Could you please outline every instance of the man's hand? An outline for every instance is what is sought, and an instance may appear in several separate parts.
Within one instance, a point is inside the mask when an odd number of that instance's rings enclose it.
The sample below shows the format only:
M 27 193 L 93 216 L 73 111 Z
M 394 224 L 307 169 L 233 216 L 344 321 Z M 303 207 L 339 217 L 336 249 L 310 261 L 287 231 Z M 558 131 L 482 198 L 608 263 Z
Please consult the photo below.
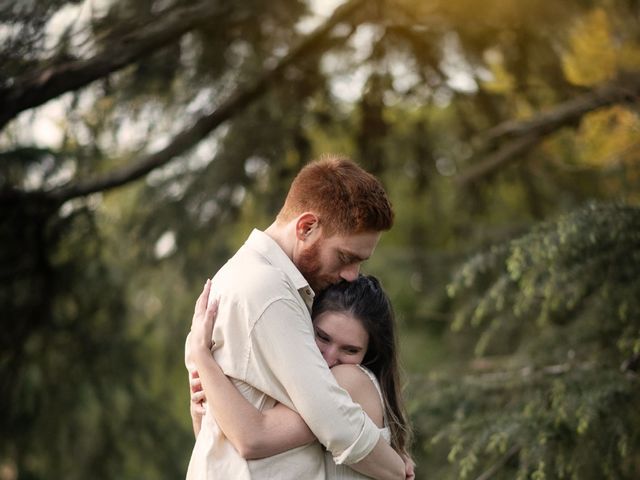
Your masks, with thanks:
M 202 423 L 202 418 L 206 411 L 204 404 L 205 398 L 200 379 L 197 371 L 192 370 L 189 372 L 190 394 L 190 412 L 192 420 L 192 425 L 195 437 L 197 437 L 200 431 Z
M 406 454 L 401 454 L 401 456 L 405 464 L 405 476 L 406 480 L 414 480 L 415 478 L 415 463 L 411 457 L 410 457 Z
M 197 415 L 198 416 L 204 415 L 206 411 L 204 405 L 206 399 L 199 376 L 198 372 L 194 370 L 195 371 L 190 372 L 190 382 L 191 404 L 190 408 L 192 417 Z

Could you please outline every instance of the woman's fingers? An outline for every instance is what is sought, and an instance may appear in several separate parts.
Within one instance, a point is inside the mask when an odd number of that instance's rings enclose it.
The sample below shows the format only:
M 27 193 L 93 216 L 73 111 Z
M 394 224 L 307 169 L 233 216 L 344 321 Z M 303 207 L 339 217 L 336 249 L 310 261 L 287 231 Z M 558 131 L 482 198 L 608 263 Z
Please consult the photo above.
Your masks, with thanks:
M 214 324 L 217 315 L 218 309 L 218 299 L 216 299 L 212 301 L 207 305 L 207 309 L 205 314 L 208 321 L 212 321 Z
M 205 284 L 203 288 L 203 290 L 199 296 L 196 303 L 196 309 L 195 307 L 196 312 L 199 311 L 204 301 L 206 290 L 207 282 L 205 282 Z
M 202 292 L 196 303 L 196 309 L 192 320 L 190 341 L 194 348 L 198 348 L 203 345 L 210 349 L 212 344 L 212 332 L 218 309 L 218 299 L 214 300 L 210 298 L 211 284 L 211 280 L 207 279 Z
M 198 298 L 196 302 L 195 311 L 194 317 L 200 315 L 202 315 L 207 307 L 211 285 L 210 279 L 207 279 L 204 285 L 203 290 Z
M 196 305 L 195 309 L 191 323 L 192 326 L 196 324 L 197 321 L 205 316 L 207 312 L 208 308 L 209 298 L 209 294 L 211 290 L 211 280 L 207 279 L 202 290 L 202 292 L 196 301 Z

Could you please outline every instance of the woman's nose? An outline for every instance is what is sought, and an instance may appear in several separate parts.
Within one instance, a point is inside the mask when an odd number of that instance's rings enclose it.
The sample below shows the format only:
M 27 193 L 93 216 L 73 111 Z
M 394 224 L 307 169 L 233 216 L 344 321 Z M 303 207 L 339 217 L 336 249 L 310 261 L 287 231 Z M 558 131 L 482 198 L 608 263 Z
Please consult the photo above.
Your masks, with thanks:
M 338 352 L 336 348 L 332 346 L 327 346 L 322 352 L 322 354 L 325 360 L 330 368 L 338 364 Z

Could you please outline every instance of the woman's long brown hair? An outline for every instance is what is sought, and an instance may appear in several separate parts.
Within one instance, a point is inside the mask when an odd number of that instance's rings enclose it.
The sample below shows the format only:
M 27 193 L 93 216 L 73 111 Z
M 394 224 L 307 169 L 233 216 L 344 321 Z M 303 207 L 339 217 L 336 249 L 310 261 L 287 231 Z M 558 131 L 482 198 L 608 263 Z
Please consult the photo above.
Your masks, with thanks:
M 391 445 L 397 452 L 408 455 L 411 433 L 402 397 L 394 315 L 390 301 L 376 277 L 360 275 L 357 280 L 350 282 L 343 281 L 321 292 L 314 302 L 312 314 L 313 318 L 325 312 L 346 313 L 358 319 L 368 333 L 369 341 L 362 365 L 368 368 L 377 378 L 381 388 L 385 411 L 391 434 Z

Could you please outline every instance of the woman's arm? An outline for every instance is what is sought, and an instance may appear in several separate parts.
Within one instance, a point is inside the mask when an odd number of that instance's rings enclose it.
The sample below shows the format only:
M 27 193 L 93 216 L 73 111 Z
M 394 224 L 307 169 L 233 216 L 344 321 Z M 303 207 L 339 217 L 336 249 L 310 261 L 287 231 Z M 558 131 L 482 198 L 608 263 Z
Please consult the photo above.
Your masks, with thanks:
M 217 310 L 217 303 L 209 303 L 210 281 L 208 280 L 197 302 L 192 324 L 190 339 L 191 354 L 196 367 L 206 400 L 216 421 L 229 440 L 243 457 L 249 459 L 270 456 L 312 442 L 315 438 L 300 416 L 295 412 L 282 405 L 277 405 L 271 409 L 261 412 L 245 399 L 226 376 L 214 359 L 210 350 L 213 327 Z

